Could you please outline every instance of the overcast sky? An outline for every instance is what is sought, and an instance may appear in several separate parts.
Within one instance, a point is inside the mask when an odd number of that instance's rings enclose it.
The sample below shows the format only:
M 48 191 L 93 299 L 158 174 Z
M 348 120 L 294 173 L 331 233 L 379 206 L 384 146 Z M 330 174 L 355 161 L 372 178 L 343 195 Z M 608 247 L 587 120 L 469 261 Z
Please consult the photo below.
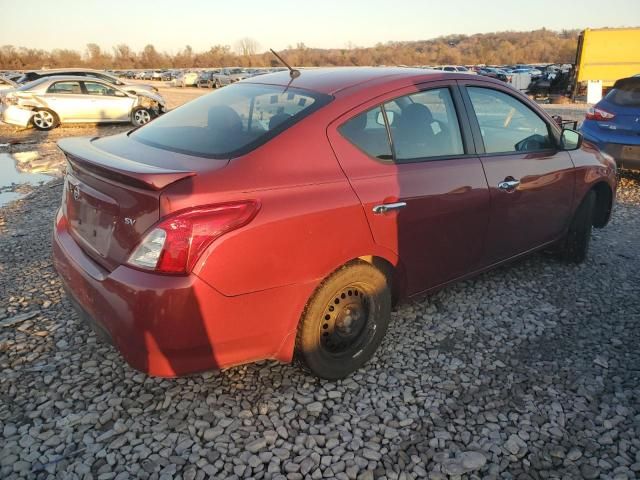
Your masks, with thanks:
M 241 37 L 251 37 L 259 43 L 261 51 L 270 48 L 282 49 L 302 41 L 309 47 L 340 48 L 348 45 L 371 46 L 379 42 L 428 39 L 447 34 L 468 34 L 510 30 L 531 30 L 543 27 L 556 30 L 578 28 L 640 26 L 640 0 L 448 0 L 315 0 L 54 0 L 0 0 L 0 45 L 8 44 L 46 49 L 67 48 L 84 51 L 86 44 L 92 42 L 108 49 L 117 43 L 125 43 L 137 50 L 151 42 L 157 49 L 173 53 L 190 44 L 197 52 L 216 44 L 235 45 Z

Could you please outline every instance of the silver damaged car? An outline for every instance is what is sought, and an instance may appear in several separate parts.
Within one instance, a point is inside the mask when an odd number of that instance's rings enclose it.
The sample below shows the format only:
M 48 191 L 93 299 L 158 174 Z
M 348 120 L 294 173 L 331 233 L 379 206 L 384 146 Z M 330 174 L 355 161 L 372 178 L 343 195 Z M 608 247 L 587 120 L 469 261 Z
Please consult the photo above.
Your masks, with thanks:
M 76 76 L 57 76 L 42 78 L 26 84 L 2 97 L 2 122 L 22 127 L 32 126 L 40 130 L 50 130 L 62 123 L 130 122 L 135 126 L 140 126 L 166 111 L 165 101 L 160 95 L 152 92 L 139 92 L 135 94 L 125 91 L 105 81 Z

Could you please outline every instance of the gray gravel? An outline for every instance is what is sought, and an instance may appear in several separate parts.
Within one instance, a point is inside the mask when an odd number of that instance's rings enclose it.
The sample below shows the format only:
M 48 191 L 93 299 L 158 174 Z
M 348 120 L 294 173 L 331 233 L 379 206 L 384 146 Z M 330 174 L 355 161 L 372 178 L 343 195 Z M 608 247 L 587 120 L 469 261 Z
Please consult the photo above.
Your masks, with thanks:
M 150 378 L 129 368 L 110 347 L 96 343 L 95 335 L 79 322 L 62 290 L 49 258 L 51 222 L 62 188 L 57 184 L 35 188 L 26 198 L 0 210 L 0 478 L 130 479 L 272 478 L 277 479 L 546 478 L 601 478 L 630 479 L 640 476 L 640 286 L 637 274 L 640 269 L 640 178 L 629 176 L 623 179 L 612 224 L 594 234 L 589 260 L 582 266 L 567 266 L 541 254 L 451 287 L 432 296 L 403 303 L 395 309 L 389 333 L 376 357 L 361 371 L 335 384 L 306 376 L 294 367 L 267 362 L 174 380 Z

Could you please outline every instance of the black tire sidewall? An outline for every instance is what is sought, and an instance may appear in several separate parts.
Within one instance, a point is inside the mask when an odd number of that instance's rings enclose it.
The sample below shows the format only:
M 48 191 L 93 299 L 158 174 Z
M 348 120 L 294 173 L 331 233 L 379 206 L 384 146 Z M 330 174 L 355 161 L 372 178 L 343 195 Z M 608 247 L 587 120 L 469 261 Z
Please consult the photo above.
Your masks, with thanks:
M 391 308 L 391 293 L 385 275 L 370 264 L 363 262 L 348 265 L 335 272 L 320 285 L 308 303 L 299 326 L 296 342 L 296 356 L 312 373 L 319 377 L 331 380 L 344 378 L 365 364 L 373 355 L 382 341 L 389 323 Z M 366 292 L 370 299 L 369 323 L 364 332 L 367 338 L 358 350 L 349 355 L 341 356 L 332 356 L 320 347 L 320 326 L 325 309 L 339 291 L 349 285 L 354 285 Z
M 595 192 L 591 189 L 585 196 L 577 210 L 571 223 L 567 236 L 564 251 L 564 256 L 565 260 L 575 263 L 580 263 L 585 260 L 588 252 L 591 237 L 596 196 Z

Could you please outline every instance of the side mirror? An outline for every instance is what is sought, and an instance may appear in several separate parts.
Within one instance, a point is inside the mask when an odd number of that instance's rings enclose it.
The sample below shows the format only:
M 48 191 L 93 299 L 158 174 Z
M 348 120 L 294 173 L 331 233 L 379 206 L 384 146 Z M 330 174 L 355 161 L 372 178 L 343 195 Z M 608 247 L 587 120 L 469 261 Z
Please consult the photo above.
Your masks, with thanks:
M 561 139 L 561 149 L 565 151 L 577 150 L 581 146 L 583 138 L 581 134 L 573 130 L 569 129 L 563 129 Z

